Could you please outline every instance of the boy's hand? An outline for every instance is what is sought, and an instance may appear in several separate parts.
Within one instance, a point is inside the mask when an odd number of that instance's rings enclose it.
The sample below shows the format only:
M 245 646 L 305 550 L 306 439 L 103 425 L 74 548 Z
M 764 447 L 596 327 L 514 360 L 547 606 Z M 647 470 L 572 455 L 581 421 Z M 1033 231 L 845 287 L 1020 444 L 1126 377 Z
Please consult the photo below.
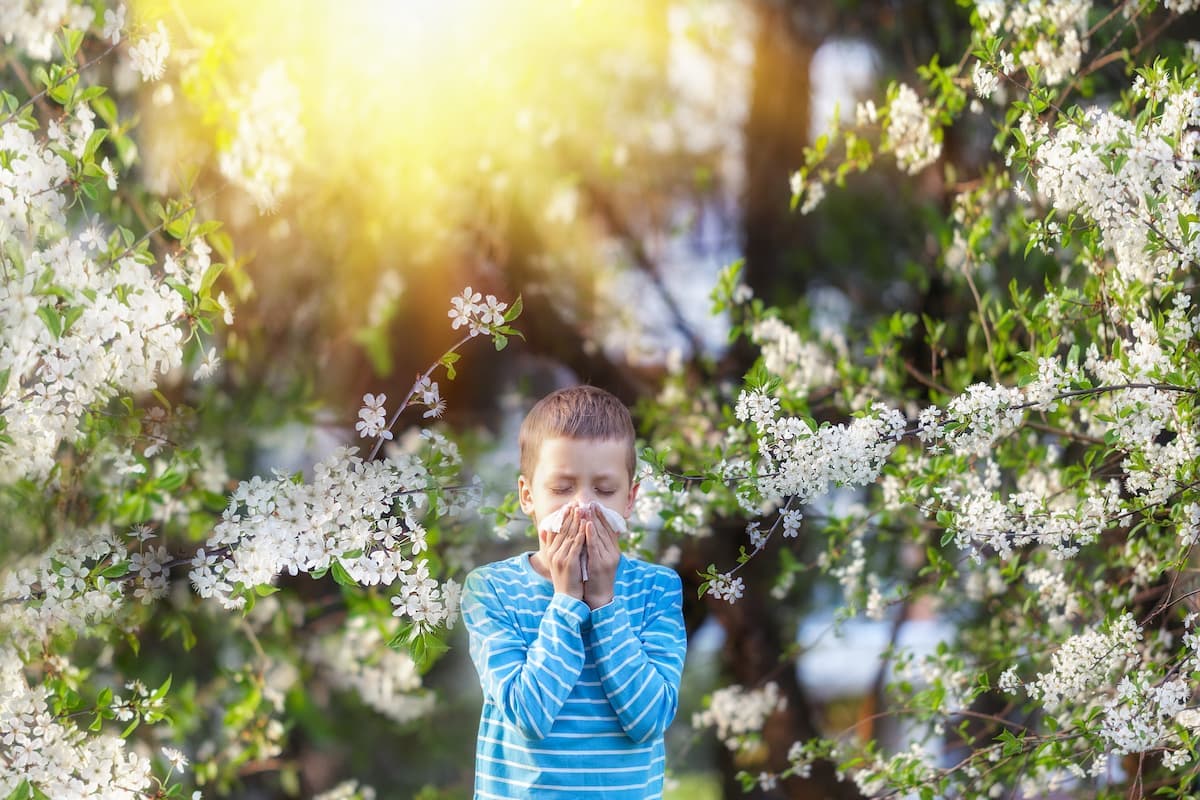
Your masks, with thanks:
M 603 514 L 593 513 L 582 523 L 587 546 L 589 579 L 585 586 L 584 600 L 593 609 L 606 605 L 612 601 L 614 595 L 615 575 L 620 559 L 620 551 L 618 543 L 618 534 L 608 524 Z
M 578 508 L 573 508 L 568 512 L 559 533 L 540 531 L 539 536 L 542 540 L 546 563 L 556 592 L 567 594 L 578 599 L 584 599 L 584 588 L 580 572 L 580 556 L 586 541 Z

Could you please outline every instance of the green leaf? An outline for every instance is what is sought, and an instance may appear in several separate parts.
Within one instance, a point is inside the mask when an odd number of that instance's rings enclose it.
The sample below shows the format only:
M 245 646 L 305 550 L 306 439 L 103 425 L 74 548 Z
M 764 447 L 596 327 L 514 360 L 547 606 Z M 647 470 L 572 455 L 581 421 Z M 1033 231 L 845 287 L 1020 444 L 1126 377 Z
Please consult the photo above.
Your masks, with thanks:
M 62 28 L 57 38 L 60 48 L 67 62 L 74 61 L 84 36 L 84 31 L 67 28 Z
M 1003 729 L 997 738 L 1003 745 L 1002 752 L 1003 756 L 1007 758 L 1020 753 L 1023 749 L 1023 740 L 1018 738 L 1008 729 Z
M 83 153 L 83 159 L 89 161 L 94 159 L 95 154 L 100 146 L 106 139 L 108 134 L 108 130 L 104 128 L 97 128 L 89 137 L 85 145 Z
M 77 83 L 77 79 L 72 79 L 65 82 L 56 84 L 47 90 L 47 95 L 57 103 L 64 106 L 68 105 L 72 98 L 74 93 L 74 88 Z
M 454 365 L 461 357 L 459 353 L 455 352 L 447 352 L 442 358 L 439 363 L 446 368 L 447 379 L 454 380 L 456 376 L 456 370 Z
M 508 343 L 508 337 L 498 333 L 493 336 L 496 351 L 500 351 L 504 350 Z
M 62 320 L 56 310 L 48 306 L 40 306 L 37 311 L 37 315 L 41 318 L 56 340 L 61 338 L 62 328 Z
M 200 288 L 200 294 L 207 294 L 224 269 L 225 265 L 219 262 L 211 264 L 205 273 L 201 281 Z
M 172 468 L 166 472 L 155 480 L 155 484 L 156 488 L 169 492 L 179 488 L 185 482 L 186 478 L 185 474 Z
M 356 582 L 350 575 L 340 561 L 335 559 L 331 565 L 330 571 L 336 583 L 343 586 L 358 586 Z
M 84 307 L 71 306 L 73 307 L 68 307 L 64 316 L 62 328 L 64 331 L 69 330 L 74 323 L 83 315 Z
M 109 127 L 115 127 L 117 122 L 117 107 L 115 101 L 110 97 L 105 95 L 96 97 L 91 103 L 92 108 Z
M 218 220 L 209 220 L 196 225 L 190 234 L 193 239 L 206 236 L 220 229 L 223 223 Z
M 126 727 L 121 734 L 121 738 L 126 738 L 139 726 L 141 718 L 137 713 L 135 715 Z
M 129 561 L 123 561 L 111 565 L 103 570 L 101 573 L 102 576 L 109 579 L 117 579 L 126 575 L 129 570 Z
M 5 800 L 31 800 L 33 797 L 33 788 L 27 779 L 21 781 L 11 793 L 6 796 Z
M 523 300 L 521 295 L 518 296 L 508 310 L 504 313 L 504 321 L 509 322 L 519 317 L 523 310 Z
M 168 675 L 164 682 L 153 692 L 149 699 L 151 704 L 164 698 L 170 688 L 172 681 L 172 676 Z
M 98 85 L 88 87 L 77 93 L 76 98 L 77 103 L 89 102 L 99 98 L 107 92 L 107 87 Z
M 279 591 L 279 587 L 268 584 L 262 584 L 254 587 L 254 590 L 257 595 L 261 597 L 267 597 Z
M 449 650 L 449 646 L 439 637 L 428 632 L 424 632 L 410 637 L 408 644 L 409 652 L 417 666 L 419 672 L 423 674 L 445 653 Z

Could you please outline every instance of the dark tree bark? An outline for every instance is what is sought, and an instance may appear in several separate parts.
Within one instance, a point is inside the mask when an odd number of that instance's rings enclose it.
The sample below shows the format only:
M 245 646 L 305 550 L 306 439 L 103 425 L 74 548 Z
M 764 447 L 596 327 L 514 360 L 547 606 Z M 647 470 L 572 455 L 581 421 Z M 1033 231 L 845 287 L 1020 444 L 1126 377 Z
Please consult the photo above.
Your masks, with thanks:
M 803 151 L 808 141 L 810 118 L 810 90 L 809 69 L 814 42 L 795 29 L 793 7 L 801 4 L 761 0 L 753 5 L 756 18 L 755 51 L 750 107 L 744 137 L 746 181 L 743 199 L 743 249 L 745 282 L 769 302 L 784 304 L 804 292 L 809 264 L 803 256 L 803 246 L 808 234 L 802 218 L 789 212 L 790 193 L 788 174 L 803 164 Z

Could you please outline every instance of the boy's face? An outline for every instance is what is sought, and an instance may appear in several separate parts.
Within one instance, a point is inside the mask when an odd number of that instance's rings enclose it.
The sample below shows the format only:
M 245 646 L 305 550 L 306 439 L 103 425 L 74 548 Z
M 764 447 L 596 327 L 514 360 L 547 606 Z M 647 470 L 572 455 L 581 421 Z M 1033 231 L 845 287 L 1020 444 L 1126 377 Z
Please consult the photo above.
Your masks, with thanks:
M 630 444 L 627 440 L 576 439 L 567 437 L 554 437 L 543 440 L 538 451 L 533 476 L 521 475 L 518 482 L 519 498 L 522 510 L 537 523 L 561 507 L 573 503 L 583 504 L 594 501 L 614 510 L 626 518 L 631 514 L 638 487 L 630 482 L 627 461 Z

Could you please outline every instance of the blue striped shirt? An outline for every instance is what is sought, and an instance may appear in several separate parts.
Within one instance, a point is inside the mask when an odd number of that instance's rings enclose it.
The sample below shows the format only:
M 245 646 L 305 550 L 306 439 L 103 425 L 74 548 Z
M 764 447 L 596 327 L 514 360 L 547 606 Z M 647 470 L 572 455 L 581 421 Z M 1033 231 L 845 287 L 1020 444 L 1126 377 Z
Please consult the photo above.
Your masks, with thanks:
M 686 646 L 680 577 L 671 569 L 622 556 L 615 576 L 614 601 L 593 611 L 582 600 L 554 592 L 552 583 L 535 572 L 527 553 L 475 569 L 466 579 L 461 608 L 469 634 L 470 652 L 479 674 L 484 697 L 476 751 L 475 799 L 479 800 L 594 797 L 609 800 L 645 800 L 662 796 L 665 761 L 664 733 L 675 715 Z

